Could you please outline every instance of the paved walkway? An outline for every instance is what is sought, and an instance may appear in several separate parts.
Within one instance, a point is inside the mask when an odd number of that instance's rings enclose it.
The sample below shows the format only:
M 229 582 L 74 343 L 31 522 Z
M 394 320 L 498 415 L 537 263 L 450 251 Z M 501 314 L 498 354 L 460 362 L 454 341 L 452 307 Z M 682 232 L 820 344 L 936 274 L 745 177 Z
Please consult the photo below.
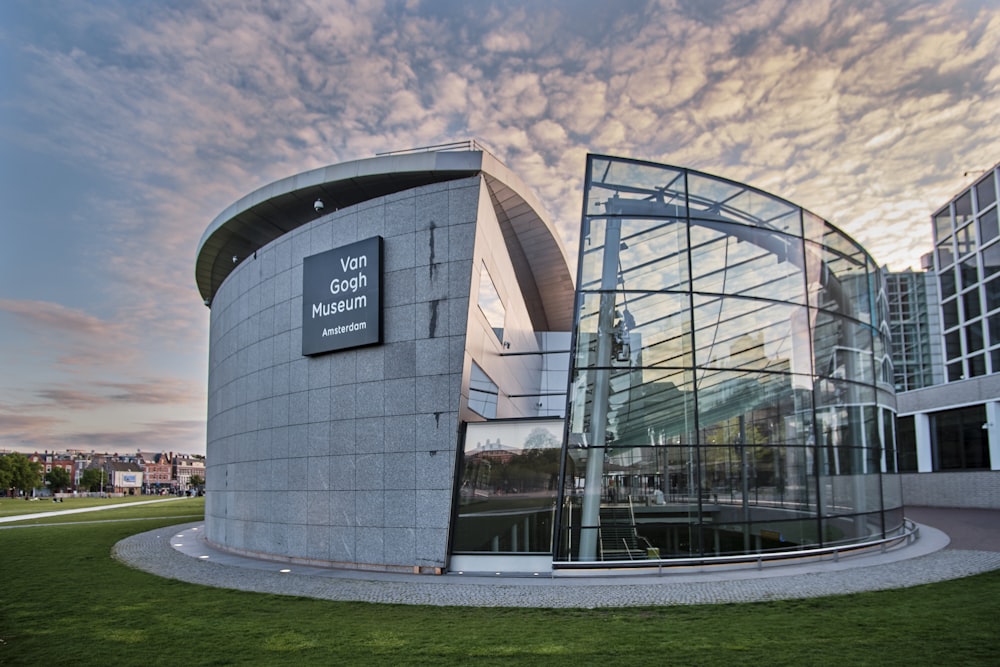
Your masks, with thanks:
M 22 521 L 32 519 L 45 518 L 57 516 L 111 510 L 149 504 L 168 502 L 181 499 L 182 497 L 173 496 L 175 497 L 162 498 L 146 501 L 126 502 L 114 504 L 91 507 L 40 512 L 4 517 L 0 517 L 0 523 L 5 523 Z M 58 503 L 51 503 L 51 501 L 39 501 L 49 503 L 58 506 Z
M 115 545 L 114 556 L 133 567 L 165 577 L 215 587 L 335 600 L 450 606 L 531 607 L 567 607 L 582 608 L 726 603 L 814 597 L 907 587 L 968 576 L 1000 568 L 1000 511 L 907 507 L 907 516 L 921 524 L 920 537 L 914 544 L 880 553 L 843 556 L 838 560 L 721 570 L 717 568 L 680 572 L 665 568 L 662 575 L 594 575 L 542 576 L 526 578 L 474 576 L 453 574 L 440 576 L 392 574 L 340 570 L 284 564 L 235 556 L 212 548 L 204 538 L 204 523 L 191 523 L 132 536 Z

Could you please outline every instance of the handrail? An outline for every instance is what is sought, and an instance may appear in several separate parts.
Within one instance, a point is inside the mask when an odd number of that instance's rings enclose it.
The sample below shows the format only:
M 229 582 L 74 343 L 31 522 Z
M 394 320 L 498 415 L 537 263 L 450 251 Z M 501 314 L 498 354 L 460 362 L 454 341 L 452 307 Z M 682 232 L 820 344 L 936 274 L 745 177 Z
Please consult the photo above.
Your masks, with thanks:
M 427 146 L 381 152 L 374 154 L 378 157 L 382 156 L 399 155 L 428 152 L 470 151 L 477 152 L 482 152 L 490 155 L 499 162 L 503 163 L 493 152 L 483 145 L 481 141 L 473 138 L 464 140 Z
M 904 519 L 903 532 L 892 536 L 864 542 L 801 550 L 720 556 L 648 559 L 640 561 L 629 560 L 601 561 L 553 561 L 553 569 L 588 569 L 597 571 L 624 567 L 649 569 L 656 568 L 659 574 L 665 569 L 696 565 L 704 566 L 737 564 L 741 563 L 756 564 L 758 570 L 763 568 L 763 562 L 796 559 L 820 559 L 824 556 L 833 556 L 836 562 L 842 554 L 873 549 L 878 546 L 883 553 L 903 540 L 908 545 L 919 538 L 919 526 L 911 520 Z

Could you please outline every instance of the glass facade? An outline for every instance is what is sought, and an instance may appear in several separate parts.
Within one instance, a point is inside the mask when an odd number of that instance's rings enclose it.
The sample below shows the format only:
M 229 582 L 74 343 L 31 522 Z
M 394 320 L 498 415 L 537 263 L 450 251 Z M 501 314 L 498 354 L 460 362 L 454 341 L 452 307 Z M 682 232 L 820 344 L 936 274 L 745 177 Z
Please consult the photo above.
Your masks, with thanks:
M 895 390 L 899 392 L 911 391 L 943 382 L 940 346 L 941 333 L 938 313 L 937 284 L 933 273 L 907 271 L 884 274 L 888 302 Z
M 893 367 L 888 348 L 888 302 L 880 270 L 858 244 L 828 223 L 789 202 L 744 185 L 691 170 L 605 156 L 588 157 L 565 437 L 554 560 L 578 562 L 666 559 L 795 550 L 860 542 L 889 535 L 902 527 L 902 504 L 898 476 L 885 473 L 885 451 L 893 452 Z
M 997 210 L 997 180 L 1000 175 L 1000 166 L 995 166 L 933 216 L 936 270 L 938 274 L 945 342 L 946 381 L 951 382 L 1000 372 L 1000 296 L 1000 283 L 993 279 L 1000 271 L 1000 233 Z

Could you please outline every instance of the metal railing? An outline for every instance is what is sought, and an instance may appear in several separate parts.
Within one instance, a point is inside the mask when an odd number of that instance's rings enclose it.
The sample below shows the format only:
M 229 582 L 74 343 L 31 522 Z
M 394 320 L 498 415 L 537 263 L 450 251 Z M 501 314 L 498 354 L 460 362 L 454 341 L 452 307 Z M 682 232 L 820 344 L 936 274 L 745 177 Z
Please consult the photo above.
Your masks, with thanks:
M 420 147 L 375 153 L 376 156 L 401 155 L 428 152 L 471 151 L 483 152 L 490 155 L 499 162 L 504 163 L 498 158 L 493 151 L 486 147 L 481 141 L 471 138 L 466 140 Z
M 911 520 L 905 519 L 900 532 L 891 536 L 859 543 L 842 544 L 834 546 L 790 551 L 765 552 L 724 556 L 709 556 L 637 560 L 579 561 L 553 561 L 553 570 L 591 570 L 598 574 L 606 574 L 606 570 L 626 568 L 633 570 L 655 570 L 658 575 L 668 570 L 694 566 L 755 565 L 758 570 L 763 568 L 765 562 L 797 560 L 821 560 L 832 556 L 835 563 L 843 555 L 852 555 L 879 550 L 882 554 L 895 547 L 907 546 L 919 539 L 919 527 Z

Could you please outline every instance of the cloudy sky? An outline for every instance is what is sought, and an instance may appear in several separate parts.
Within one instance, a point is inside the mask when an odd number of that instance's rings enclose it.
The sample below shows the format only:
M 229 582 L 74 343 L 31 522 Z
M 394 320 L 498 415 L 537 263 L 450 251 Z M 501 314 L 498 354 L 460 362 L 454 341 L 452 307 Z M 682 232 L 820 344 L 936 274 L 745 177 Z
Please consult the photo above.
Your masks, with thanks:
M 915 267 L 930 248 L 929 214 L 1000 157 L 1000 6 L 993 0 L 666 0 L 662 2 L 394 0 L 2 0 L 0 15 L 0 449 L 154 450 L 204 452 L 208 313 L 196 291 L 193 267 L 197 243 L 209 222 L 228 204 L 261 185 L 300 171 L 381 152 L 477 137 L 537 190 L 569 243 L 576 243 L 585 152 L 609 153 L 688 166 L 756 185 L 810 209 L 846 230 L 893 270 Z

